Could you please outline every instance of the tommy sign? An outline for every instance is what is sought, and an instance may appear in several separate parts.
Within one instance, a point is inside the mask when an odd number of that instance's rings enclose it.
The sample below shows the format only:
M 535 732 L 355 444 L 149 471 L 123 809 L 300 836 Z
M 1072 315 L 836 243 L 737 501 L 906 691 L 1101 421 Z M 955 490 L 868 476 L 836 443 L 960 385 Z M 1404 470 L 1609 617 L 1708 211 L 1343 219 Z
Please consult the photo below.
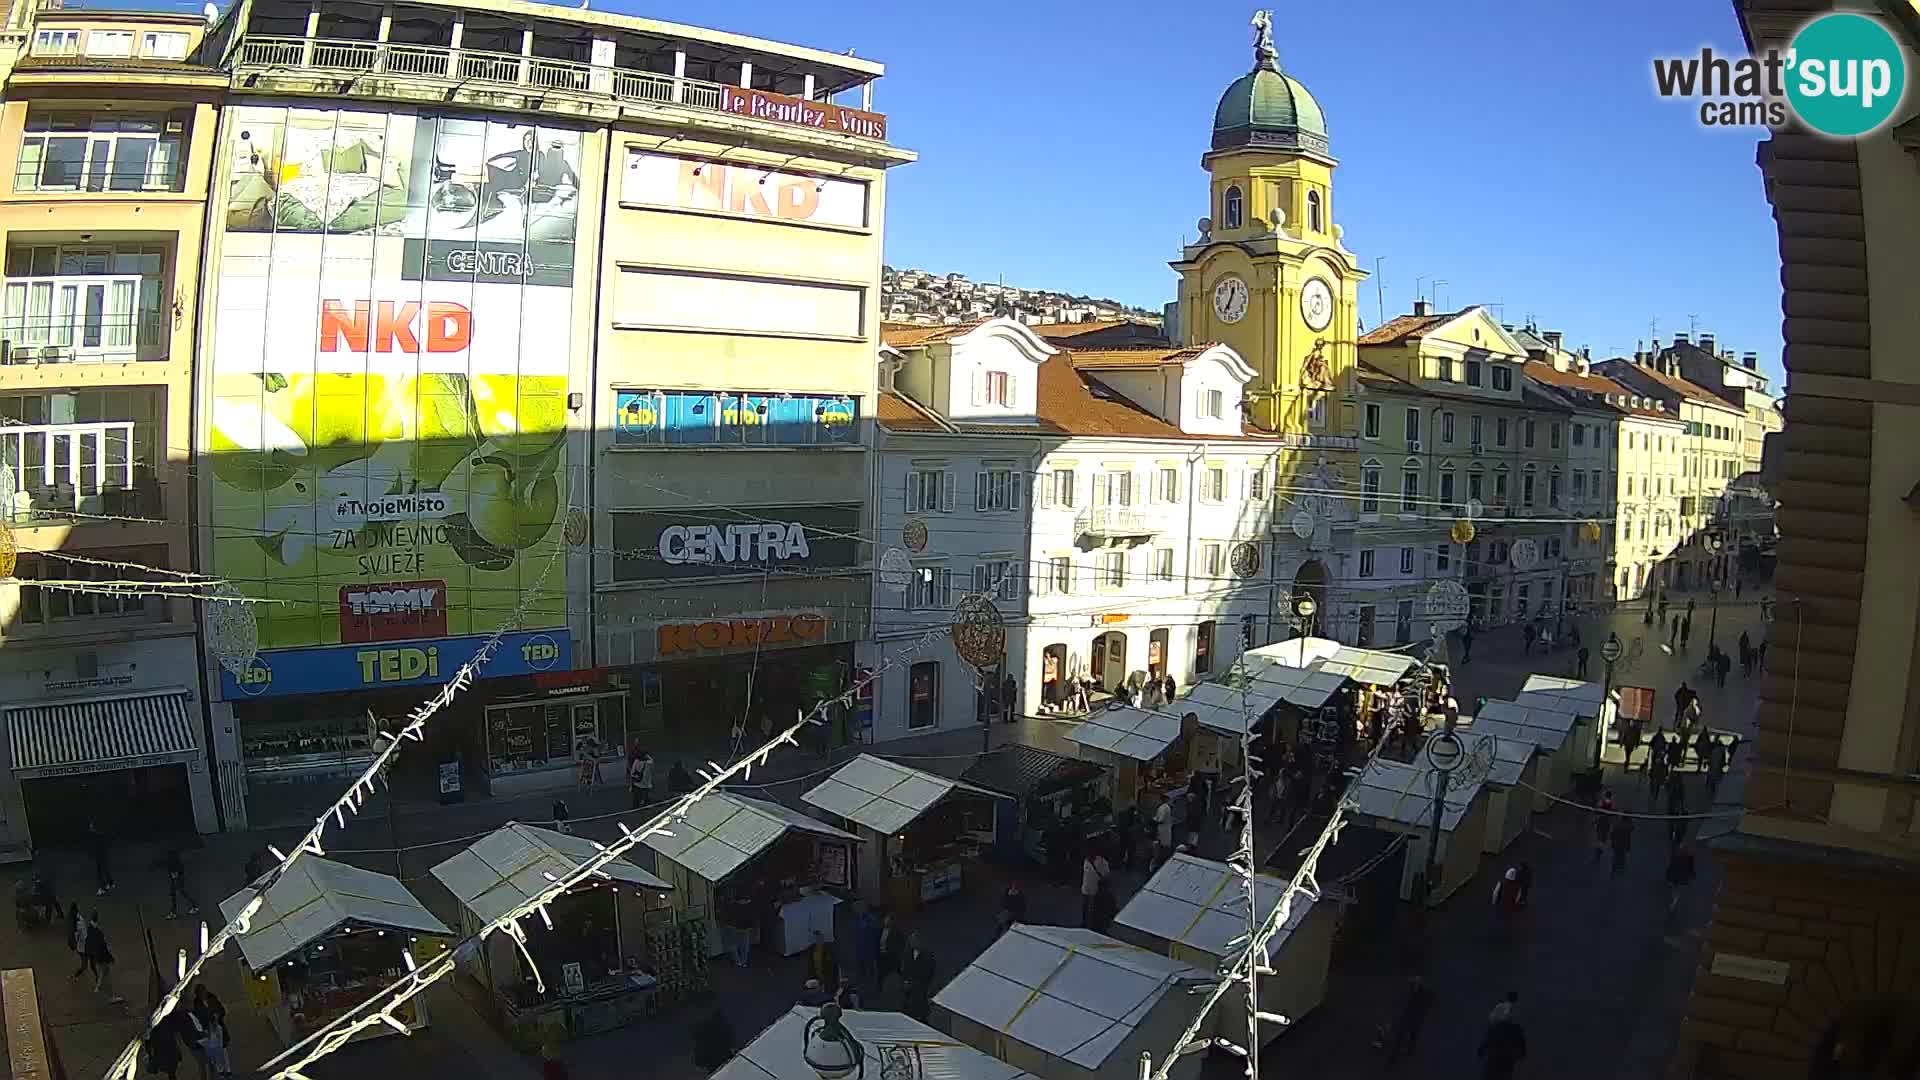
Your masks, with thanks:
M 631 555 L 613 560 L 616 581 L 757 575 L 769 570 L 854 568 L 860 565 L 860 507 L 849 504 L 614 512 L 614 547 Z

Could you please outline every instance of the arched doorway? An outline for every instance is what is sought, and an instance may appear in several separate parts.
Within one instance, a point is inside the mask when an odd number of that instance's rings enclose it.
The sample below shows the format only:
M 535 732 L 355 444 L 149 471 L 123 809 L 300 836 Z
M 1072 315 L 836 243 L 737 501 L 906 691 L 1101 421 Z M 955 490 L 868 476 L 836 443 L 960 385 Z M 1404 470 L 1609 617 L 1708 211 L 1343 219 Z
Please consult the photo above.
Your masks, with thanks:
M 1103 689 L 1109 691 L 1124 682 L 1126 675 L 1126 634 L 1121 631 L 1109 631 L 1096 636 L 1092 643 L 1090 673 L 1093 681 Z
M 1314 602 L 1313 626 L 1300 628 L 1302 633 L 1314 635 L 1318 626 L 1325 625 L 1332 615 L 1327 600 L 1329 576 L 1325 565 L 1317 559 L 1310 559 L 1303 563 L 1296 573 L 1291 592 L 1292 599 L 1296 602 L 1302 597 L 1311 597 Z

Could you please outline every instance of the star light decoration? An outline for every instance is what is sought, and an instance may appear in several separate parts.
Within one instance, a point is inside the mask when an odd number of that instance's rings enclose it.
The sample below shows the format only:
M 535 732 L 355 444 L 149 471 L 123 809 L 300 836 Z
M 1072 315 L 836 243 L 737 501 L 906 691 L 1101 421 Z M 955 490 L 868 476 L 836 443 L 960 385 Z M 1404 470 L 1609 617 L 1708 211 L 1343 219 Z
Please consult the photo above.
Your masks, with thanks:
M 11 578 L 17 569 L 17 543 L 12 528 L 6 520 L 0 518 L 0 578 Z

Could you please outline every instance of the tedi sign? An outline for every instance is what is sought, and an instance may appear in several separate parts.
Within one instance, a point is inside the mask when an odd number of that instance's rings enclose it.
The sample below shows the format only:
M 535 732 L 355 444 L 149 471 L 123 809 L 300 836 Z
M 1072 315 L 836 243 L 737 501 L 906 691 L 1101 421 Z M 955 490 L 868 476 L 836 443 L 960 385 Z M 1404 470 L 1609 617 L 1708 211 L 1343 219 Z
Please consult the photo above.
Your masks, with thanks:
M 705 563 L 757 563 L 809 559 L 811 551 L 804 526 L 798 522 L 770 523 L 674 526 L 661 531 L 658 548 L 661 558 L 670 564 Z

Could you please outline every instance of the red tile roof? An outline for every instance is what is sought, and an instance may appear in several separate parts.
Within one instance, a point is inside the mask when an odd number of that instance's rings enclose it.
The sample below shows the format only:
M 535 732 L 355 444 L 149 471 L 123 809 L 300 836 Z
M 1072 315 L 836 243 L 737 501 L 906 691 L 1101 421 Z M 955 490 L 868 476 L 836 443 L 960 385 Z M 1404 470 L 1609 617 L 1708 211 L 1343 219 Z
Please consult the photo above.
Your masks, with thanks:
M 1385 345 L 1396 344 L 1413 337 L 1417 337 L 1465 313 L 1461 312 L 1399 316 L 1358 337 L 1357 343 L 1361 345 Z
M 1074 366 L 1082 370 L 1125 369 L 1163 366 L 1182 363 L 1203 353 L 1210 345 L 1181 348 L 1156 347 L 1074 350 L 1070 354 Z
M 1682 377 L 1665 373 L 1651 367 L 1637 364 L 1625 359 L 1617 358 L 1602 363 L 1610 368 L 1624 368 L 1671 393 L 1700 404 L 1711 405 L 1728 412 L 1744 414 L 1743 410 L 1710 391 Z
M 895 391 L 883 391 L 877 397 L 876 418 L 880 425 L 890 430 L 918 432 L 943 432 L 949 430 L 948 426 L 908 397 Z
M 1042 338 L 1054 338 L 1066 340 L 1130 324 L 1133 320 L 1113 319 L 1065 323 L 1048 323 L 1030 324 L 1029 329 Z
M 982 325 L 982 321 L 977 320 L 958 324 L 940 325 L 928 325 L 912 323 L 881 323 L 881 338 L 883 343 L 898 348 L 910 348 L 940 342 L 963 334 Z

